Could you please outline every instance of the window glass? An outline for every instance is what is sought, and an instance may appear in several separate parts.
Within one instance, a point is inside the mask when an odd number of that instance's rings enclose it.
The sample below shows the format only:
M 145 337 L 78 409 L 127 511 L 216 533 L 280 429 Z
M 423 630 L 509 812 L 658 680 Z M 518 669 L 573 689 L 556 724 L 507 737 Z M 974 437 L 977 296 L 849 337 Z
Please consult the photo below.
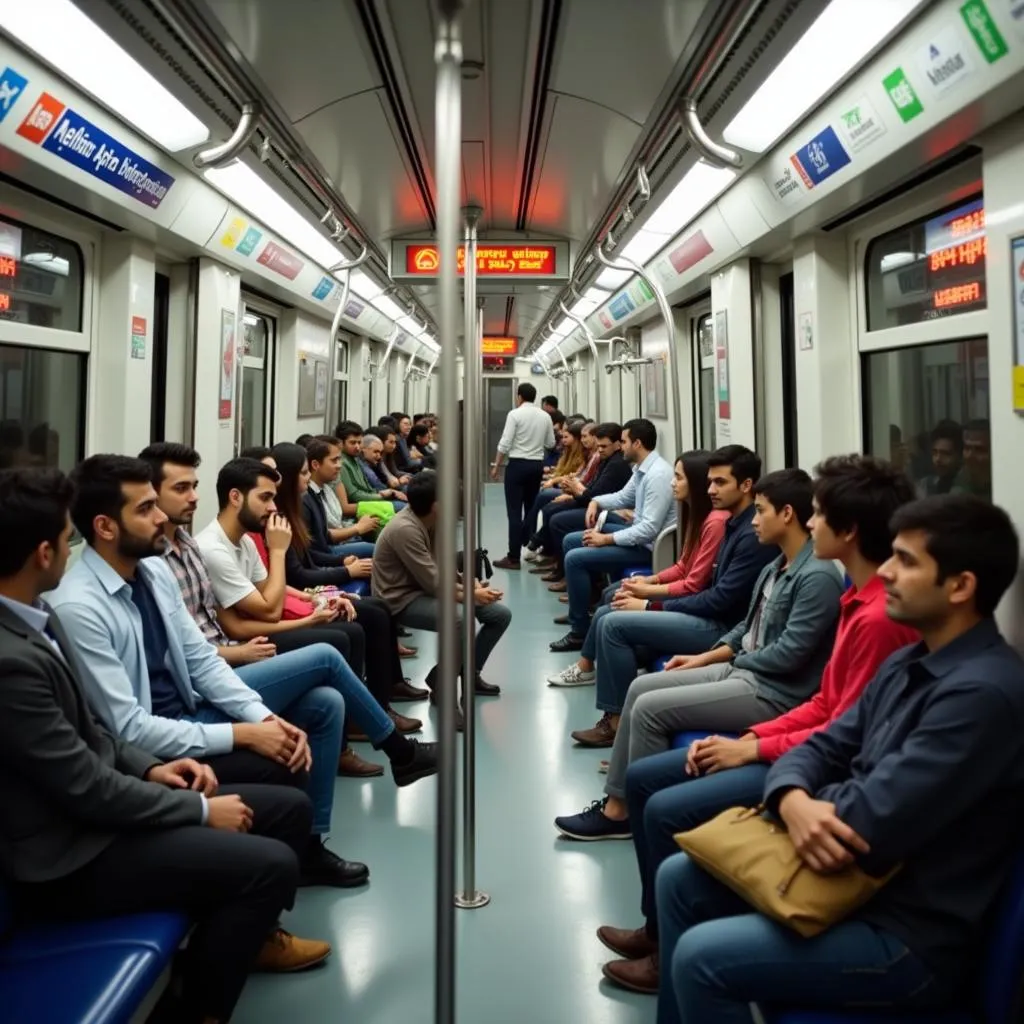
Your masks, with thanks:
M 346 338 L 339 337 L 337 341 L 337 360 L 336 373 L 348 374 L 349 369 L 349 340 Z
M 81 328 L 81 313 L 83 289 L 83 263 L 81 251 L 74 243 L 32 226 L 0 217 L 0 319 L 52 329 L 79 332 Z
M 348 418 L 347 413 L 347 381 L 341 380 L 334 381 L 335 395 L 336 422 Z
M 713 327 L 713 317 L 709 314 L 692 323 L 695 336 L 695 356 L 698 367 L 698 403 L 700 420 L 699 443 L 702 448 L 712 451 L 716 448 L 717 413 L 716 407 Z
M 869 244 L 866 257 L 868 330 L 882 330 L 985 308 L 987 303 L 985 288 L 987 241 L 983 198 L 977 198 L 910 223 L 876 238 Z
M 68 471 L 81 459 L 84 428 L 84 382 L 86 359 L 85 355 L 0 344 L 0 468 L 19 466 L 53 466 Z
M 269 326 L 266 318 L 246 309 L 243 319 L 243 355 L 258 359 L 265 359 L 267 351 L 267 341 L 269 333 Z
M 991 500 L 991 445 L 989 419 L 989 377 L 987 340 L 983 338 L 865 354 L 863 378 L 867 385 L 866 450 L 903 468 L 915 483 L 920 496 L 947 493 L 972 493 Z

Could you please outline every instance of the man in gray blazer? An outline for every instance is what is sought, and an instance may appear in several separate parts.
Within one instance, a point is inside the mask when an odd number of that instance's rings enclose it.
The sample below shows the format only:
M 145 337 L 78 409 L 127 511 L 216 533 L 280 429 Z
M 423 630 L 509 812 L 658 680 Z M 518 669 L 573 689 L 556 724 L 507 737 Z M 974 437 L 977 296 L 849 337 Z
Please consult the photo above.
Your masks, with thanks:
M 184 1022 L 227 1021 L 251 969 L 291 970 L 325 960 L 330 945 L 296 939 L 276 927 L 279 914 L 293 903 L 300 873 L 296 852 L 305 848 L 313 812 L 307 797 L 297 789 L 255 785 L 220 791 L 212 769 L 187 758 L 166 763 L 111 733 L 92 715 L 80 680 L 74 649 L 39 598 L 58 584 L 69 556 L 71 486 L 64 474 L 47 468 L 0 471 L 0 741 L 0 865 L 18 916 L 39 919 L 102 917 L 146 910 L 183 912 L 196 922 L 183 981 L 183 1003 L 175 1018 Z

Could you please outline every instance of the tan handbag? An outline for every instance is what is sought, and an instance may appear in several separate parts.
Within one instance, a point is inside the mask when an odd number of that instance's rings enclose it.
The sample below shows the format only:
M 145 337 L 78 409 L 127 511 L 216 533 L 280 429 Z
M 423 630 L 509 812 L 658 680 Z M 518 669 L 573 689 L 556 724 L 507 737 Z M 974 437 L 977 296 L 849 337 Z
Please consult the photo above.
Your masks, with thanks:
M 764 806 L 753 808 L 731 808 L 695 829 L 674 836 L 677 845 L 705 870 L 734 891 L 761 913 L 807 937 L 816 936 L 863 905 L 893 877 L 898 867 L 882 878 L 873 878 L 855 865 L 830 875 L 817 874 L 803 862 L 784 826 L 763 816 Z

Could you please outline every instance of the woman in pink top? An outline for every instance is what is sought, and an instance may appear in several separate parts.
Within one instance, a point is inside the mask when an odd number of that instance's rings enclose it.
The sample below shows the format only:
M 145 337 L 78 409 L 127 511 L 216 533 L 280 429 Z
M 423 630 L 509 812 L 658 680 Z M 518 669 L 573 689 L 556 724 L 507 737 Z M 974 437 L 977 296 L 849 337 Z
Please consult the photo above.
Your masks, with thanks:
M 701 591 L 710 583 L 718 550 L 722 542 L 729 513 L 712 509 L 708 490 L 708 452 L 698 450 L 685 453 L 676 460 L 672 494 L 679 503 L 679 517 L 683 524 L 684 539 L 682 555 L 675 565 L 655 575 L 623 579 L 615 591 L 605 591 L 605 600 L 612 600 L 598 609 L 590 626 L 579 660 L 558 674 L 548 677 L 549 686 L 567 687 L 591 684 L 596 678 L 594 659 L 598 633 L 603 619 L 611 610 L 643 610 L 650 598 L 666 596 L 674 597 Z

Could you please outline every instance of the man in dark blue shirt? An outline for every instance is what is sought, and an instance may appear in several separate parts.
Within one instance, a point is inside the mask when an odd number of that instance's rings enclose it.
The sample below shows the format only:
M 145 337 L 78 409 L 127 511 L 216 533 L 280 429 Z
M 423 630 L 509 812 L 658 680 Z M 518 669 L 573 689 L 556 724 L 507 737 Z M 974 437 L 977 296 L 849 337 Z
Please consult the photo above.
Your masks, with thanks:
M 893 555 L 878 571 L 886 585 L 888 615 L 921 631 L 922 642 L 890 656 L 851 710 L 778 760 L 765 781 L 765 805 L 783 821 L 808 868 L 825 875 L 855 863 L 876 877 L 900 865 L 896 876 L 856 914 L 808 940 L 762 916 L 682 854 L 665 861 L 657 877 L 657 904 L 661 922 L 659 1024 L 705 1022 L 748 1024 L 750 1002 L 838 1007 L 856 1004 L 926 1011 L 963 1000 L 965 984 L 974 981 L 991 911 L 1024 839 L 1018 808 L 1024 798 L 1024 662 L 1000 635 L 992 617 L 1018 566 L 1019 544 L 1013 525 L 1004 511 L 970 495 L 928 496 L 895 513 Z

